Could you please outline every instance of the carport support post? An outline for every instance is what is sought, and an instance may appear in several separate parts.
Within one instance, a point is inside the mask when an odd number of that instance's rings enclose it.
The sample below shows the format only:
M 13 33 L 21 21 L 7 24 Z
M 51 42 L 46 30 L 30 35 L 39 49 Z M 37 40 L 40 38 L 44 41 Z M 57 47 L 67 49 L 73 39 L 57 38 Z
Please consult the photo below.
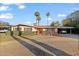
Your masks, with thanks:
M 72 34 L 71 29 L 70 27 L 70 34 Z

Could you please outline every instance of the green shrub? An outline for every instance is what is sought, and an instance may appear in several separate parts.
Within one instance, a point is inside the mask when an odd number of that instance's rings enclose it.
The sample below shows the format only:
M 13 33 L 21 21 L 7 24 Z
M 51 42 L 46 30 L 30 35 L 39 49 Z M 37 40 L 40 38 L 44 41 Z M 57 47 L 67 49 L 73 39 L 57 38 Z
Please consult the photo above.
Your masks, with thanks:
M 30 36 L 37 34 L 34 32 L 22 32 L 22 35 L 32 35 Z

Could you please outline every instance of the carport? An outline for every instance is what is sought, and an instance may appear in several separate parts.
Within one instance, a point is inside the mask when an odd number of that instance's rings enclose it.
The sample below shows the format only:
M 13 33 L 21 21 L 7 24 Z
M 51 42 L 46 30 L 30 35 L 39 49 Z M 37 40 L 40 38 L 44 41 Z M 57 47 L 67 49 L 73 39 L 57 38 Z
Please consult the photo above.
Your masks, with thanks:
M 36 26 L 34 27 L 38 30 L 37 31 L 38 36 L 40 34 L 44 34 L 45 31 L 47 34 L 53 35 L 62 34 L 62 31 L 66 31 L 67 33 L 65 34 L 72 34 L 72 29 L 75 27 L 64 27 L 60 26 L 60 27 L 48 26 Z
M 58 33 L 61 34 L 72 34 L 72 29 L 73 31 L 74 27 L 58 27 Z

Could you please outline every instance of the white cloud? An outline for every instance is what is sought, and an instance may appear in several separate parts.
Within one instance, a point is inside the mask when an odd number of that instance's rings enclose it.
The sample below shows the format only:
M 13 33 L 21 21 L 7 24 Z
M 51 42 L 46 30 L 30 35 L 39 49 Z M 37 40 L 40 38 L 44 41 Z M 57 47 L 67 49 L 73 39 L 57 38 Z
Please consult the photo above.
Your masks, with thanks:
M 33 23 L 29 21 L 25 21 L 27 22 L 22 22 L 19 24 L 29 25 L 33 25 Z
M 26 8 L 24 4 L 22 3 L 16 3 L 15 5 L 19 6 L 17 7 L 22 10 Z
M 18 5 L 18 8 L 21 9 L 25 9 L 25 6 L 23 5 Z
M 8 6 L 13 4 L 17 6 L 18 8 L 22 10 L 26 8 L 27 7 L 23 4 L 25 3 L 1 3 L 4 5 L 8 5 Z
M 49 21 L 51 21 L 53 19 L 49 17 L 48 20 Z
M 10 13 L 5 13 L 7 14 L 0 14 L 0 18 L 3 19 L 12 19 L 13 17 L 14 16 Z
M 0 11 L 5 11 L 10 10 L 9 6 L 0 6 Z
M 26 23 L 27 25 L 31 25 L 33 24 L 29 21 L 27 21 Z
M 66 17 L 66 14 L 58 14 L 58 17 Z

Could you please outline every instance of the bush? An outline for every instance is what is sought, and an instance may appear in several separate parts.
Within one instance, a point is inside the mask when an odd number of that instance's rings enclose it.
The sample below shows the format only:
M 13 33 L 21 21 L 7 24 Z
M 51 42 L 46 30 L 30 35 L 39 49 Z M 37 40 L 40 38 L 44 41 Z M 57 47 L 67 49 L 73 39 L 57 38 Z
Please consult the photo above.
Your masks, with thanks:
M 32 35 L 30 36 L 37 34 L 34 32 L 22 32 L 22 35 Z
M 79 28 L 79 24 L 78 24 L 74 27 Z

